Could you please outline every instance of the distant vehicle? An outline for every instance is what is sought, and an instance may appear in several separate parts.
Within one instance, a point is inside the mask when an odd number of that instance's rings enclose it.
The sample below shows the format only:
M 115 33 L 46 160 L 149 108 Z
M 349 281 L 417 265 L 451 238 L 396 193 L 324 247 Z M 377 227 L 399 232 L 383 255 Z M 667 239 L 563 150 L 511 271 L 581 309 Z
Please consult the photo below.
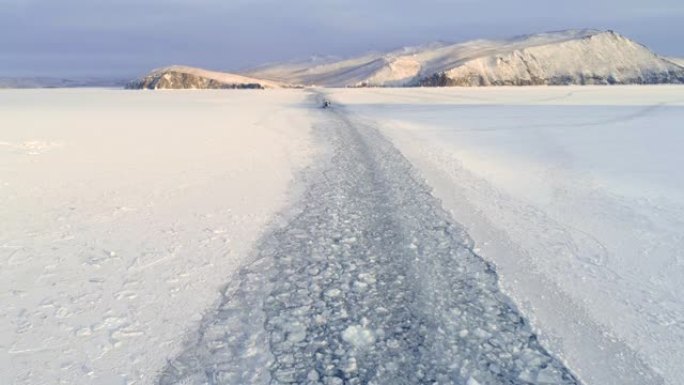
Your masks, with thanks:
M 322 108 L 327 108 L 331 106 L 331 102 L 328 100 L 324 99 L 323 101 Z

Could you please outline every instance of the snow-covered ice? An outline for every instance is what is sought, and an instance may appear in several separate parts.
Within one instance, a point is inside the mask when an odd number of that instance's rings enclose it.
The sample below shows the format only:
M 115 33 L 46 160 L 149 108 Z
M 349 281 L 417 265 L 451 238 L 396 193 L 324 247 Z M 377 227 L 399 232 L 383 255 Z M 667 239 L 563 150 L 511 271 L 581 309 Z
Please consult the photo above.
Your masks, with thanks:
M 152 384 L 167 359 L 177 354 L 187 330 L 192 330 L 219 296 L 220 289 L 244 259 L 268 222 L 289 202 L 288 190 L 295 174 L 308 165 L 314 150 L 310 142 L 311 121 L 304 107 L 306 95 L 299 91 L 253 91 L 137 92 L 113 90 L 0 90 L 0 321 L 0 384 Z
M 372 330 L 360 325 L 351 325 L 346 328 L 342 333 L 342 339 L 350 344 L 356 348 L 362 348 L 371 345 L 375 340 Z
M 684 174 L 681 170 L 684 133 L 678 126 L 684 115 L 684 87 L 563 87 L 553 88 L 325 90 L 334 107 L 318 110 L 309 90 L 140 92 L 108 90 L 0 91 L 0 321 L 0 384 L 72 384 L 231 383 L 415 383 L 431 381 L 460 384 L 578 383 L 575 374 L 587 385 L 682 383 L 684 355 L 684 256 Z
M 310 170 L 305 197 L 286 226 L 271 230 L 258 246 L 259 257 L 228 284 L 219 306 L 207 315 L 184 351 L 166 367 L 160 379 L 160 385 L 185 384 L 309 384 L 391 384 L 402 385 L 429 384 L 462 385 L 469 381 L 489 385 L 500 384 L 517 385 L 540 384 L 549 379 L 555 384 L 578 385 L 571 371 L 541 345 L 528 323 L 498 288 L 496 274 L 490 265 L 473 253 L 471 243 L 461 226 L 454 224 L 404 157 L 375 128 L 351 119 L 336 107 L 321 110 L 321 119 L 316 131 L 332 149 L 333 157 Z M 369 283 L 363 293 L 350 290 L 357 279 Z M 464 336 L 462 330 L 473 331 Z
M 503 287 L 532 321 L 547 347 L 558 354 L 588 384 L 639 384 L 664 382 L 673 385 L 684 383 L 684 234 L 684 133 L 680 124 L 684 119 L 684 86 L 656 87 L 565 87 L 551 88 L 330 90 L 329 97 L 369 124 L 379 124 L 383 131 L 420 171 L 455 219 L 466 226 L 476 245 L 476 252 L 497 265 Z

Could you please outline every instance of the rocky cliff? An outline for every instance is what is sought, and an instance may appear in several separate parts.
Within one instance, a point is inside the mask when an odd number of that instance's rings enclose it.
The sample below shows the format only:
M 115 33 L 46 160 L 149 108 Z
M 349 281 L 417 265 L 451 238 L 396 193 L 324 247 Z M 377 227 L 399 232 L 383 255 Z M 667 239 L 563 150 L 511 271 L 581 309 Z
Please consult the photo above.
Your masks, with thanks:
M 133 89 L 254 89 L 277 88 L 282 86 L 275 82 L 252 78 L 234 74 L 210 71 L 190 67 L 174 66 L 153 71 L 153 72 L 142 78 L 129 83 L 126 88 Z

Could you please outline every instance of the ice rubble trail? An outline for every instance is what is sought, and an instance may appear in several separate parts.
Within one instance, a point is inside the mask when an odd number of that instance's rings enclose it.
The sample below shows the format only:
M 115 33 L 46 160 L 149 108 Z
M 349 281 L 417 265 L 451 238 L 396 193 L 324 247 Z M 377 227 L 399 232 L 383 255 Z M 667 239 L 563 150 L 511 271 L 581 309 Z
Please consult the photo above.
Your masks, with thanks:
M 318 132 L 334 155 L 314 171 L 300 208 L 286 226 L 275 228 L 261 241 L 255 261 L 241 270 L 226 288 L 216 309 L 208 313 L 184 350 L 164 368 L 159 377 L 159 384 L 483 384 L 579 384 L 579 380 L 556 358 L 541 346 L 526 320 L 499 289 L 495 269 L 472 251 L 472 243 L 464 229 L 453 221 L 401 153 L 373 127 L 356 121 L 340 106 L 322 110 Z

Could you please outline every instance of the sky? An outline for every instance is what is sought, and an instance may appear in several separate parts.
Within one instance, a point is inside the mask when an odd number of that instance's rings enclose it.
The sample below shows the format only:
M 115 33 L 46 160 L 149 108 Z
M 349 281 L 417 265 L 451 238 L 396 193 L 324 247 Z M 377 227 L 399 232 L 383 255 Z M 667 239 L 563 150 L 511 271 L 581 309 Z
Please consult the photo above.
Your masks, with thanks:
M 503 38 L 538 32 L 576 28 L 612 29 L 645 45 L 662 55 L 684 57 L 684 1 L 680 0 L 518 0 L 317 0 L 0 0 L 0 76 L 109 77 L 137 77 L 152 69 L 173 64 L 183 64 L 219 70 L 237 71 L 264 63 L 302 59 L 317 55 L 347 57 L 363 53 L 439 41 L 456 42 L 479 38 Z

